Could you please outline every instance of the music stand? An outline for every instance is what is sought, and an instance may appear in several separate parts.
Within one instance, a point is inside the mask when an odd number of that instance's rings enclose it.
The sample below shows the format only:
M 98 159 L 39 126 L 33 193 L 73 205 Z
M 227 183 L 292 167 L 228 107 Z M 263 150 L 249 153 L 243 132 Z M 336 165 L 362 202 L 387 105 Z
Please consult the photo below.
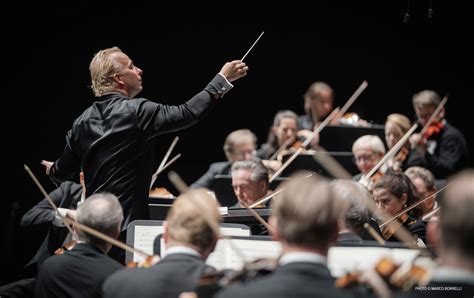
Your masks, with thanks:
M 352 152 L 352 144 L 360 137 L 364 135 L 376 135 L 380 137 L 382 141 L 385 139 L 384 125 L 373 124 L 369 127 L 349 126 L 344 125 L 334 126 L 328 126 L 323 129 L 320 134 L 320 140 L 319 145 L 326 149 L 328 151 L 333 151 Z

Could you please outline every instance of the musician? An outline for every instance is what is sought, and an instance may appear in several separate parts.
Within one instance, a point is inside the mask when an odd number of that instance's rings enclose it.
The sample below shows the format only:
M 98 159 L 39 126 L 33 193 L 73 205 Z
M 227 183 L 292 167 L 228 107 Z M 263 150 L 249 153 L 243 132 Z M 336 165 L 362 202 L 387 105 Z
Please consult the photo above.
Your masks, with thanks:
M 101 297 L 101 287 L 104 280 L 113 272 L 121 268 L 121 264 L 106 255 L 112 245 L 75 227 L 73 227 L 79 241 L 72 250 L 66 251 L 62 254 L 49 257 L 41 266 L 35 288 L 35 297 Z M 117 238 L 120 233 L 123 216 L 122 209 L 117 197 L 109 193 L 100 193 L 90 196 L 77 210 L 76 215 L 78 223 L 85 225 L 113 238 Z
M 214 249 L 218 239 L 206 220 L 210 220 L 217 227 L 221 220 L 217 201 L 202 189 L 193 189 L 177 198 L 173 204 L 167 216 L 164 226 L 164 233 L 163 237 L 167 248 L 166 255 L 162 260 L 150 268 L 123 269 L 115 273 L 107 279 L 103 286 L 104 297 L 177 297 L 180 292 L 194 290 L 200 277 L 205 273 L 214 270 L 204 263 Z
M 61 157 L 54 162 L 43 161 L 48 174 L 60 180 L 68 179 L 82 169 L 85 173 L 86 188 L 90 194 L 107 191 L 117 195 L 123 208 L 125 219 L 123 223 L 122 230 L 134 219 L 149 219 L 148 199 L 153 163 L 147 160 L 147 150 L 154 136 L 186 128 L 203 118 L 233 86 L 229 83 L 246 75 L 248 68 L 244 63 L 238 60 L 226 63 L 205 88 L 184 104 L 176 106 L 169 106 L 153 102 L 143 98 L 135 98 L 142 90 L 142 70 L 134 64 L 132 60 L 117 47 L 100 50 L 93 58 L 89 66 L 92 82 L 92 88 L 97 100 L 77 118 L 66 137 L 67 144 Z
M 239 161 L 234 163 L 231 168 L 232 184 L 233 189 L 238 201 L 232 208 L 245 208 L 245 205 L 249 206 L 251 205 L 268 194 L 269 188 L 269 176 L 267 168 L 259 161 L 253 160 L 247 160 L 243 161 Z M 263 205 L 259 207 L 264 207 Z
M 466 139 L 460 131 L 445 120 L 445 109 L 443 107 L 433 123 L 427 131 L 424 136 L 417 134 L 412 135 L 410 142 L 416 149 L 416 154 L 425 162 L 426 166 L 433 174 L 438 179 L 444 179 L 458 171 L 468 164 L 468 152 Z M 429 120 L 436 108 L 441 102 L 440 96 L 435 91 L 429 90 L 425 90 L 417 93 L 413 96 L 413 107 L 416 113 L 419 123 L 423 126 Z
M 36 276 L 43 261 L 54 254 L 56 250 L 71 239 L 67 239 L 68 231 L 64 226 L 64 224 L 59 216 L 55 214 L 53 208 L 46 198 L 44 198 L 23 215 L 20 225 L 23 229 L 32 231 L 41 232 L 47 231 L 45 238 L 33 258 L 26 264 L 22 274 L 23 279 L 0 287 L 0 296 L 20 296 L 25 297 L 33 295 Z M 59 187 L 48 194 L 57 207 L 62 216 L 75 217 L 74 213 L 78 203 L 81 199 L 82 190 L 81 185 L 70 181 L 64 181 Z
M 354 160 L 357 167 L 361 173 L 353 177 L 353 180 L 359 181 L 361 177 L 367 175 L 372 168 L 376 165 L 385 154 L 385 149 L 384 145 L 382 141 L 378 136 L 374 135 L 365 135 L 358 138 L 353 144 L 352 148 L 352 152 L 354 156 Z
M 440 262 L 440 266 L 434 270 L 432 277 L 427 286 L 429 288 L 413 288 L 410 293 L 403 296 L 414 297 L 472 297 L 474 290 L 474 252 L 473 247 L 474 223 L 474 185 L 474 171 L 471 169 L 462 172 L 448 179 L 449 186 L 443 193 L 440 203 L 440 246 L 438 251 Z
M 396 113 L 388 115 L 385 124 L 385 139 L 388 149 L 389 150 L 393 148 L 397 143 L 410 129 L 412 125 L 410 120 L 406 116 Z M 424 160 L 420 158 L 417 154 L 413 154 L 411 150 L 410 144 L 411 143 L 407 141 L 402 147 L 398 153 L 391 159 L 387 163 L 390 168 L 395 171 L 403 171 L 412 166 L 425 166 Z
M 297 136 L 298 126 L 298 116 L 293 112 L 289 110 L 282 110 L 277 113 L 274 118 L 273 124 L 270 129 L 266 143 L 262 144 L 260 149 L 257 152 L 257 156 L 263 159 L 275 159 L 279 149 L 286 150 L 294 145 L 298 140 Z
M 346 297 L 347 293 L 334 287 L 334 280 L 327 266 L 327 256 L 329 247 L 335 243 L 338 235 L 338 221 L 343 210 L 331 191 L 328 181 L 320 177 L 311 177 L 304 179 L 298 176 L 293 176 L 291 180 L 284 184 L 284 190 L 278 198 L 273 201 L 272 208 L 272 215 L 269 221 L 275 231 L 273 237 L 282 243 L 282 254 L 278 262 L 278 267 L 270 274 L 248 283 L 231 286 L 217 293 L 216 297 L 222 298 L 241 297 Z
M 207 188 L 212 190 L 213 183 L 215 175 L 229 175 L 231 170 L 232 163 L 237 161 L 250 159 L 256 156 L 257 138 L 254 133 L 247 129 L 240 129 L 230 133 L 226 138 L 224 144 L 223 149 L 227 159 L 225 162 L 216 162 L 211 164 L 207 172 L 189 187 L 194 188 Z
M 422 199 L 427 197 L 432 193 L 436 192 L 435 179 L 434 175 L 426 168 L 418 167 L 409 167 L 405 172 L 405 175 L 409 177 L 414 186 L 415 186 L 421 200 Z M 438 203 L 436 199 L 436 195 L 433 196 L 421 204 L 422 213 L 421 214 L 422 217 L 426 215 L 438 207 Z
M 335 179 L 330 184 L 332 191 L 339 201 L 344 203 L 345 210 L 339 224 L 339 232 L 337 242 L 338 245 L 350 245 L 363 244 L 365 240 L 374 240 L 373 237 L 369 235 L 363 225 L 368 222 L 375 230 L 381 234 L 380 230 L 374 219 L 372 219 L 370 210 L 367 205 L 367 200 L 373 200 L 372 195 L 366 188 L 359 183 L 355 181 L 339 179 Z
M 418 200 L 418 196 L 414 187 L 409 178 L 402 173 L 391 172 L 383 175 L 375 182 L 373 190 L 374 198 L 378 209 L 381 209 L 389 215 L 394 216 L 396 215 L 405 208 L 413 204 Z M 420 213 L 419 209 L 415 208 L 408 212 L 403 214 L 397 219 L 382 228 L 382 234 L 387 242 L 388 241 L 400 242 L 394 235 L 395 231 L 402 225 L 412 234 L 416 236 L 426 243 L 425 235 L 426 231 L 425 225 L 420 218 Z
M 304 109 L 306 114 L 298 117 L 298 128 L 305 130 L 314 131 L 315 125 L 321 123 L 333 110 L 334 91 L 331 86 L 324 82 L 316 81 L 310 85 L 304 95 Z

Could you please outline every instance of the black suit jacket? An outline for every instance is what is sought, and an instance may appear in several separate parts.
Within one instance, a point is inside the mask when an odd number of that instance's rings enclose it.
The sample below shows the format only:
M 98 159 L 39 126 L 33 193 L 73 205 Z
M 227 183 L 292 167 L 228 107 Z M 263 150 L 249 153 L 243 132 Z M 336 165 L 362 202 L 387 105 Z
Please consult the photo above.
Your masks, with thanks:
M 123 267 L 121 264 L 103 254 L 98 248 L 86 243 L 82 243 L 76 245 L 71 251 L 67 251 L 61 255 L 57 255 L 47 259 L 41 267 L 37 280 L 35 288 L 35 297 L 101 297 L 101 290 L 102 284 L 107 277 L 115 271 Z
M 229 175 L 231 170 L 231 163 L 229 162 L 215 162 L 210 165 L 208 171 L 189 187 L 194 188 L 205 188 L 212 189 L 213 182 L 216 175 Z
M 322 297 L 328 298 L 333 297 L 351 297 L 350 293 L 342 290 L 337 289 L 334 285 L 335 279 L 331 276 L 328 268 L 324 264 L 319 264 L 299 262 L 300 263 L 292 263 L 279 267 L 272 273 L 266 276 L 251 282 L 241 285 L 232 286 L 217 293 L 216 297 L 221 298 L 243 297 L 247 298 L 258 297 Z
M 47 234 L 36 254 L 29 262 L 26 266 L 26 270 L 35 274 L 45 259 L 53 255 L 56 249 L 61 247 L 69 231 L 64 227 L 57 227 L 52 224 L 55 218 L 54 210 L 46 198 L 45 198 L 27 212 L 23 216 L 21 220 L 21 227 L 27 230 L 40 231 L 47 231 Z M 81 185 L 70 181 L 65 181 L 56 189 L 48 194 L 57 207 L 72 209 L 76 209 L 77 204 L 80 200 L 82 192 Z
M 216 75 L 203 91 L 197 94 L 185 103 L 178 106 L 171 106 L 159 104 L 143 98 L 131 98 L 119 93 L 110 93 L 100 97 L 74 121 L 72 128 L 66 135 L 66 145 L 62 155 L 54 164 L 51 170 L 51 177 L 59 179 L 70 179 L 79 173 L 80 169 L 84 170 L 86 187 L 89 195 L 99 192 L 111 192 L 118 197 L 124 211 L 123 231 L 133 219 L 149 219 L 148 199 L 153 163 L 148 160 L 147 152 L 150 143 L 154 136 L 184 129 L 198 122 L 218 102 L 214 98 L 214 94 L 222 94 L 231 87 L 221 75 Z
M 177 253 L 169 255 L 154 266 L 150 268 L 124 269 L 115 273 L 107 279 L 103 286 L 104 297 L 118 298 L 123 297 L 139 297 L 143 298 L 148 297 L 177 297 L 182 291 L 193 291 L 204 272 L 208 272 L 211 268 L 205 264 L 203 260 L 195 256 Z
M 417 150 L 413 150 L 414 158 L 420 158 L 424 160 L 427 168 L 432 172 L 436 179 L 444 179 L 467 166 L 469 160 L 467 142 L 464 136 L 458 129 L 446 122 L 439 134 L 434 135 L 428 139 L 428 143 L 433 142 L 436 144 L 433 154 L 425 153 L 424 159 Z

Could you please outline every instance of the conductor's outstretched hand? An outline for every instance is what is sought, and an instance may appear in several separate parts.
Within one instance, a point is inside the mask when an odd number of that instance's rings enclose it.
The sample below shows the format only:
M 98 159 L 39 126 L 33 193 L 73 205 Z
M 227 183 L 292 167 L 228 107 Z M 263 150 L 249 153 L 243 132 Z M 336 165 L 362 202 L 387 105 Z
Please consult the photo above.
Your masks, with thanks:
M 229 82 L 232 82 L 246 75 L 248 70 L 248 66 L 243 62 L 239 60 L 233 60 L 235 61 L 228 62 L 223 66 L 219 73 L 225 77 Z

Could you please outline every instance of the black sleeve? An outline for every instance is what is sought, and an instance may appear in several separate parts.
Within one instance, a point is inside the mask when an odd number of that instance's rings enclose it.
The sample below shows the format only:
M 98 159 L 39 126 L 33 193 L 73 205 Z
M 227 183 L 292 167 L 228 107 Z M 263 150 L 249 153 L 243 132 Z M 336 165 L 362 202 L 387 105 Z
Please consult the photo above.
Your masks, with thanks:
M 436 173 L 438 177 L 445 177 L 453 173 L 459 165 L 459 163 L 462 158 L 464 152 L 462 144 L 463 144 L 462 140 L 454 134 L 452 134 L 443 139 L 440 145 L 439 154 L 435 156 L 427 153 L 426 158 L 429 169 Z
M 156 135 L 180 130 L 193 125 L 203 118 L 207 113 L 217 102 L 214 96 L 220 96 L 232 88 L 221 75 L 216 75 L 213 80 L 209 83 L 205 89 L 194 96 L 184 104 L 173 106 L 159 104 L 145 99 L 137 99 L 137 119 L 138 127 L 142 130 L 149 133 L 151 137 Z
M 62 154 L 60 158 L 56 160 L 51 168 L 50 177 L 59 183 L 66 180 L 74 180 L 77 176 L 80 171 L 80 159 L 73 150 L 71 146 L 72 142 L 72 129 L 66 135 L 66 145 Z
M 55 215 L 52 207 L 46 198 L 38 203 L 32 208 L 24 214 L 21 220 L 21 227 L 28 230 L 46 230 L 49 226 L 55 219 Z M 64 194 L 61 188 L 57 188 L 49 194 L 49 195 L 56 206 L 59 206 L 62 198 Z

